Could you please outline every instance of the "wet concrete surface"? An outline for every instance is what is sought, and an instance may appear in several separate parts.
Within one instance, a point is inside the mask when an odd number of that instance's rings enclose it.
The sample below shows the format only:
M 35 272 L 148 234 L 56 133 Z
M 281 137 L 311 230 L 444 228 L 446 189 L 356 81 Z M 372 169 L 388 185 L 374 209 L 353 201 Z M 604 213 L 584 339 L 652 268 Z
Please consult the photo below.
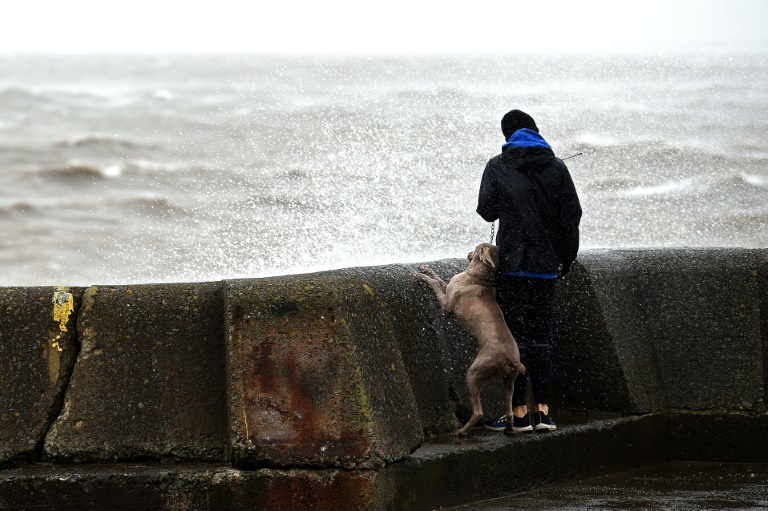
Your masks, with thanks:
M 556 486 L 546 487 L 505 497 L 446 509 L 457 511 L 475 510 L 480 511 L 524 510 L 581 510 L 585 509 L 612 510 L 717 510 L 724 509 L 751 510 L 768 509 L 768 464 L 673 462 Z

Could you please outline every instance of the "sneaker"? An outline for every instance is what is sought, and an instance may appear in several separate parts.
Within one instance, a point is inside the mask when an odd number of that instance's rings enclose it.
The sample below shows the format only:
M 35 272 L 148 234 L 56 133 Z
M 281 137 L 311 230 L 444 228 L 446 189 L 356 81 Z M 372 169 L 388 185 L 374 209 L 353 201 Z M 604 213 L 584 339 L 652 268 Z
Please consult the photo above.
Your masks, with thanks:
M 524 417 L 513 416 L 513 421 L 512 428 L 515 433 L 521 433 L 534 431 L 530 422 L 530 418 L 527 413 Z M 494 431 L 502 431 L 506 430 L 508 424 L 506 414 L 498 419 L 493 421 L 487 421 L 483 424 L 485 428 Z
M 548 432 L 555 431 L 557 428 L 555 422 L 551 420 L 548 414 L 541 412 L 536 412 L 535 419 L 535 432 Z
M 498 419 L 493 421 L 486 421 L 482 424 L 485 428 L 493 431 L 504 431 L 507 426 L 507 419 L 506 414 Z
M 513 416 L 513 429 L 515 433 L 519 433 L 532 432 L 534 428 L 531 425 L 530 419 L 530 415 L 527 414 L 522 417 Z

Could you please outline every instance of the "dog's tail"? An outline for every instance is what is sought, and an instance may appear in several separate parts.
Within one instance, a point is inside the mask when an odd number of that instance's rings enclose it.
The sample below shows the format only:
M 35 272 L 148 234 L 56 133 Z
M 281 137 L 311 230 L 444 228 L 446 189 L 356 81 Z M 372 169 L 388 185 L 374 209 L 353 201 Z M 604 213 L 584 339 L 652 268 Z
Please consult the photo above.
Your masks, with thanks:
M 519 361 L 517 361 L 514 365 L 514 367 L 518 370 L 520 374 L 524 374 L 526 373 L 526 369 L 524 365 Z

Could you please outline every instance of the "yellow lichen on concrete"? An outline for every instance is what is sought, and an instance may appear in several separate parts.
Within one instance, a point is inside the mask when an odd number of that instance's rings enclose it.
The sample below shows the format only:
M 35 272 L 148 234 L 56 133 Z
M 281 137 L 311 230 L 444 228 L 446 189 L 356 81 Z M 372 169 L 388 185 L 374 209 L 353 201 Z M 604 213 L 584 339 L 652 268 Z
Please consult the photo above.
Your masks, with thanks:
M 366 423 L 374 423 L 373 409 L 369 400 L 363 380 L 363 375 L 359 368 L 355 368 L 355 379 L 357 383 L 360 411 Z
M 59 323 L 60 331 L 65 333 L 67 330 L 67 325 L 70 316 L 74 310 L 74 296 L 69 292 L 68 288 L 60 288 L 54 292 L 52 300 L 53 304 L 53 319 Z
M 52 297 L 53 309 L 53 320 L 58 323 L 59 330 L 56 336 L 52 338 L 47 349 L 47 354 L 50 383 L 56 383 L 59 377 L 62 347 L 60 343 L 63 334 L 68 331 L 67 326 L 70 317 L 74 310 L 74 296 L 70 293 L 68 288 L 57 288 Z
M 63 349 L 59 344 L 59 340 L 61 339 L 62 333 L 67 332 L 67 325 L 70 316 L 74 309 L 74 298 L 72 294 L 68 292 L 68 288 L 59 288 L 59 290 L 55 291 L 52 298 L 53 306 L 53 320 L 59 323 L 59 333 L 51 342 L 52 347 L 56 348 L 60 353 Z

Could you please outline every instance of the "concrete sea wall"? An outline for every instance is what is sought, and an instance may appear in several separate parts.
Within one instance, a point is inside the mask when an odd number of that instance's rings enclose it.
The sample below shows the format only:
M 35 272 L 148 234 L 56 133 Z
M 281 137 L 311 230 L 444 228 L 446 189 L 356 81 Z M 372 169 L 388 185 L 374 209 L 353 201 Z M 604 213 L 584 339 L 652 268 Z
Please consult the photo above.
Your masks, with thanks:
M 478 474 L 478 464 L 489 462 L 505 466 L 510 458 L 548 451 L 550 463 L 561 464 L 560 478 L 575 478 L 670 459 L 768 461 L 763 434 L 768 423 L 768 250 L 724 249 L 583 251 L 569 276 L 559 282 L 553 350 L 556 369 L 555 410 L 604 411 L 614 418 L 565 428 L 545 438 L 477 438 L 462 443 L 434 441 L 464 421 L 471 411 L 463 376 L 476 351 L 474 341 L 443 316 L 431 291 L 411 276 L 417 265 L 392 265 L 279 277 L 205 283 L 0 289 L 0 508 L 243 509 L 257 505 L 267 509 L 415 509 L 466 502 L 481 487 L 482 498 L 556 481 L 551 474 L 520 473 L 502 484 Z M 484 410 L 493 415 L 503 412 L 501 386 L 492 382 L 483 391 Z M 464 269 L 467 261 L 456 259 L 429 263 L 446 279 Z

